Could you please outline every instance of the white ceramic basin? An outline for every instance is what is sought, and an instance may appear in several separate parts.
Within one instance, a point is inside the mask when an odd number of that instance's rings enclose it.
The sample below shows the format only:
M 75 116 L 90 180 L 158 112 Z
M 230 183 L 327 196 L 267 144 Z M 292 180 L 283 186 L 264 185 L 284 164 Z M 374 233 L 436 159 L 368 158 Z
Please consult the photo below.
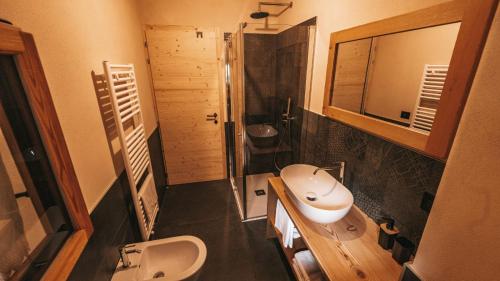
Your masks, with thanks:
M 153 281 L 196 280 L 197 274 L 201 268 L 205 261 L 207 253 L 206 247 L 202 240 L 193 236 L 179 236 L 133 244 L 129 249 L 138 249 L 142 253 L 134 253 L 128 254 L 131 261 L 131 266 L 127 268 L 122 268 L 122 262 L 120 261 L 111 281 L 144 281 L 149 280 Z
M 280 176 L 284 183 L 286 192 L 303 215 L 312 221 L 324 224 L 335 222 L 343 218 L 349 211 L 353 203 L 353 197 L 350 191 L 342 184 L 326 172 L 321 170 L 315 175 L 312 173 L 318 168 L 314 166 L 303 164 L 296 164 L 285 167 L 281 172 Z

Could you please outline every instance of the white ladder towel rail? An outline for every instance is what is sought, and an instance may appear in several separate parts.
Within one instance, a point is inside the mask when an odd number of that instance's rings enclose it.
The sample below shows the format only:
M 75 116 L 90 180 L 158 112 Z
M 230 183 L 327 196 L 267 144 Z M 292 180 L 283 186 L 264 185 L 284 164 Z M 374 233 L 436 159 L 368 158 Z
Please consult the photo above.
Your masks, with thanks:
M 421 83 L 415 107 L 412 116 L 410 127 L 411 128 L 418 130 L 427 134 L 431 131 L 437 109 L 448 71 L 448 65 L 437 65 L 425 64 Z
M 147 241 L 152 231 L 156 215 L 158 211 L 158 201 L 150 158 L 145 133 L 134 69 L 133 64 L 111 64 L 108 62 L 103 62 L 104 69 L 118 135 L 122 149 L 121 149 L 129 183 L 140 230 L 143 240 Z

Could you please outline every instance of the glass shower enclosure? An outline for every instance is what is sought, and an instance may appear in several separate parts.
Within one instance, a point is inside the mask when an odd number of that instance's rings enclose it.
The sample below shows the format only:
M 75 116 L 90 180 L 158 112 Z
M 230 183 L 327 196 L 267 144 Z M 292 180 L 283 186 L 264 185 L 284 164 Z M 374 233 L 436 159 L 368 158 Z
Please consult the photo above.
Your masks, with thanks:
M 309 105 L 316 25 L 316 18 L 294 26 L 288 25 L 275 26 L 271 25 L 263 29 L 249 24 L 241 24 L 239 30 L 227 37 L 225 43 L 226 57 L 226 89 L 228 105 L 228 162 L 230 178 L 242 220 L 249 220 L 265 218 L 267 213 L 267 179 L 278 175 L 282 167 L 299 162 L 301 151 L 300 145 L 302 132 L 303 112 Z

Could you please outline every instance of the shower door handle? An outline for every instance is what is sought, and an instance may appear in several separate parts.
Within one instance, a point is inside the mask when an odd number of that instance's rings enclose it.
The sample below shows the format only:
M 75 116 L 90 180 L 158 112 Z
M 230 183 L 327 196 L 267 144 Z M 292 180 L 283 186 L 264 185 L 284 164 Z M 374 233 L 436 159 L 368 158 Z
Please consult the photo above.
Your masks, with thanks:
M 216 124 L 218 123 L 217 116 L 218 116 L 217 113 L 212 113 L 214 114 L 210 114 L 206 115 L 206 121 L 213 121 L 215 125 Z

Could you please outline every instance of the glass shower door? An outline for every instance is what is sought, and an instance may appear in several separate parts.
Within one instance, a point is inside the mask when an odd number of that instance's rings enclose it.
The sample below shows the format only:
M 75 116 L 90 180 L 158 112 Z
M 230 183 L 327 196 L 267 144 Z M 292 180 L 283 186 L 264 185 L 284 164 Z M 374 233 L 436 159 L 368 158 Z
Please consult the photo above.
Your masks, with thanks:
M 241 30 L 228 36 L 225 41 L 225 64 L 227 103 L 228 125 L 228 158 L 229 174 L 235 198 L 242 220 L 246 218 L 245 210 L 244 183 L 244 152 L 243 147 L 245 135 L 243 125 L 242 112 L 244 112 L 243 91 L 243 56 L 241 51 L 243 42 L 241 39 Z

